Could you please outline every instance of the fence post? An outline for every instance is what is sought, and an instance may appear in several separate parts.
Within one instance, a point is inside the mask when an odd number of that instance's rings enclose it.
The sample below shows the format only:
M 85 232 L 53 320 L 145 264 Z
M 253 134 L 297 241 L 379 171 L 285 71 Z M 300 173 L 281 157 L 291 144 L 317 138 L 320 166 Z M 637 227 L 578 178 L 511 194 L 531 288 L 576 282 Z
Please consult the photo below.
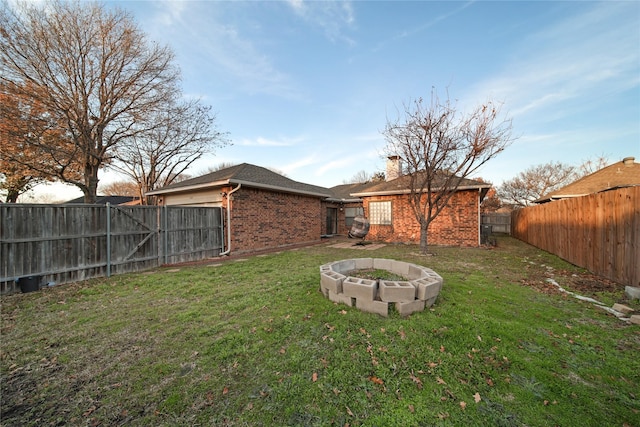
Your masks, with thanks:
M 106 269 L 106 278 L 110 277 L 111 273 L 111 215 L 110 204 L 108 201 L 105 206 L 106 210 Z
M 168 264 L 168 219 L 167 206 L 163 204 L 162 208 L 163 216 L 163 222 L 162 226 L 163 230 L 163 243 L 164 249 L 163 247 L 164 255 L 164 265 Z

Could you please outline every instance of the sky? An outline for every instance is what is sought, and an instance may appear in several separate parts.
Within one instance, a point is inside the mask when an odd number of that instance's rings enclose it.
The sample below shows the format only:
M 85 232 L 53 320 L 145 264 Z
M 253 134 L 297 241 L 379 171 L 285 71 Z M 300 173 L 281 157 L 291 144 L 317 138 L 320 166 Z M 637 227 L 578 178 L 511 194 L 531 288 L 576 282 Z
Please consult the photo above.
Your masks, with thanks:
M 371 174 L 385 169 L 385 140 L 381 132 L 388 121 L 401 118 L 403 105 L 421 97 L 428 100 L 435 90 L 441 99 L 448 96 L 462 113 L 490 100 L 502 104 L 502 111 L 512 122 L 515 141 L 474 175 L 498 185 L 530 167 L 557 161 L 575 166 L 605 156 L 610 164 L 630 155 L 640 162 L 640 1 L 585 2 L 521 1 L 355 1 L 339 2 L 292 0 L 288 1 L 111 1 L 106 6 L 127 9 L 149 39 L 172 47 L 181 70 L 184 96 L 199 98 L 216 112 L 218 129 L 227 133 L 232 144 L 200 159 L 189 171 L 194 177 L 221 163 L 246 163 L 273 168 L 298 181 L 330 188 L 348 181 L 361 170 Z M 120 179 L 109 172 L 102 175 L 102 183 Z

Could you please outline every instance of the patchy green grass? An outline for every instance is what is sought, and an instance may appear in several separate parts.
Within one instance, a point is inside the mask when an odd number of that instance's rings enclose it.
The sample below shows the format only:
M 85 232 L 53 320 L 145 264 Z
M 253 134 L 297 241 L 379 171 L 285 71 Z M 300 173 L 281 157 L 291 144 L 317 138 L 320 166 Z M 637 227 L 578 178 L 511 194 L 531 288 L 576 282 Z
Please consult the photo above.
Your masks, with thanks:
M 1 425 L 139 426 L 148 425 L 432 426 L 437 425 L 546 426 L 640 426 L 640 328 L 623 322 L 588 303 L 558 293 L 544 280 L 551 277 L 566 289 L 611 302 L 625 302 L 621 286 L 612 286 L 546 253 L 510 238 L 500 238 L 496 249 L 435 248 L 436 256 L 420 257 L 416 246 L 392 245 L 373 251 L 331 248 L 332 241 L 317 246 L 209 266 L 181 267 L 56 287 L 33 293 L 2 297 Z M 439 273 L 446 282 L 433 308 L 402 319 L 394 312 L 387 319 L 328 301 L 319 291 L 319 266 L 334 260 L 368 256 L 402 260 L 427 266 Z M 590 288 L 579 286 L 588 279 Z

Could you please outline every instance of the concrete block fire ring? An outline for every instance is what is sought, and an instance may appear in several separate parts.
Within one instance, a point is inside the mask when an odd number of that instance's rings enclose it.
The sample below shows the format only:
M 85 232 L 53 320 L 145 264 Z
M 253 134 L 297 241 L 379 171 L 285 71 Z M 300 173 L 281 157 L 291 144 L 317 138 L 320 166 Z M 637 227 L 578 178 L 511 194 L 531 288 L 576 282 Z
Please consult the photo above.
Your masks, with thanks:
M 358 258 L 338 261 L 322 265 L 320 269 L 321 280 L 320 288 L 325 297 L 336 303 L 340 303 L 355 307 L 366 312 L 375 313 L 387 318 L 389 305 L 393 303 L 401 316 L 406 316 L 432 306 L 436 300 L 443 284 L 443 278 L 432 270 L 423 266 L 395 260 L 379 258 Z M 402 281 L 365 279 L 346 275 L 354 271 L 367 269 L 386 270 L 409 279 Z

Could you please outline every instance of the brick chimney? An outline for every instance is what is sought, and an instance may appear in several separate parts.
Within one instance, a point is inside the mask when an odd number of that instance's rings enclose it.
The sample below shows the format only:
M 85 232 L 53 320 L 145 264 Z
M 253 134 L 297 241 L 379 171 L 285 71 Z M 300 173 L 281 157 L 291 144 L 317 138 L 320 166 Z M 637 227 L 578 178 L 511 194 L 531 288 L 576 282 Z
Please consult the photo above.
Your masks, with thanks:
M 402 176 L 402 163 L 400 157 L 396 155 L 392 156 L 389 156 L 387 160 L 386 166 L 386 170 L 385 181 L 390 181 L 399 177 Z
M 634 157 L 625 157 L 622 161 L 624 165 L 628 167 L 633 166 L 635 159 Z M 387 168 L 388 170 L 388 165 Z

